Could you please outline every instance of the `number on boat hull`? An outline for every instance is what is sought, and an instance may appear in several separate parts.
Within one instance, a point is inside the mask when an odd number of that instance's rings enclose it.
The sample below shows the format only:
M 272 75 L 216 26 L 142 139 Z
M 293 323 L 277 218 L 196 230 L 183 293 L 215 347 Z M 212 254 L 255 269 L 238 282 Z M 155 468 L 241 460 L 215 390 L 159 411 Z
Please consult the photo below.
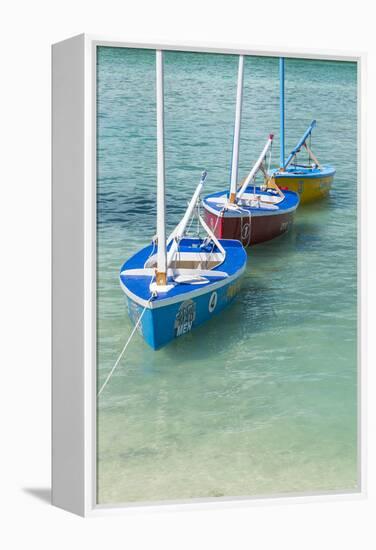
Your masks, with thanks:
M 249 237 L 250 225 L 249 223 L 245 223 L 242 228 L 241 231 L 241 237 L 242 241 L 246 241 L 248 238 Z
M 218 298 L 217 292 L 213 292 L 210 297 L 209 302 L 209 311 L 211 314 L 214 310 L 217 304 Z

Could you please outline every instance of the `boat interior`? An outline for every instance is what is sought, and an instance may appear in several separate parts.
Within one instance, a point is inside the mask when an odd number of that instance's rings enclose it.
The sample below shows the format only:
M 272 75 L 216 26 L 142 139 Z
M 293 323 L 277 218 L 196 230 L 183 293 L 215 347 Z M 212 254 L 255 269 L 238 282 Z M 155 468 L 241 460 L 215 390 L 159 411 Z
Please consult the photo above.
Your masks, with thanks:
M 203 270 L 210 270 L 222 264 L 224 260 L 223 254 L 219 253 L 213 253 L 205 251 L 191 252 L 182 252 L 178 251 L 168 267 L 174 269 Z M 157 268 L 157 255 L 152 255 L 145 264 L 145 268 Z
M 256 206 L 260 203 L 265 207 L 269 206 L 273 208 L 278 204 L 283 201 L 284 197 L 282 197 L 275 192 L 261 193 L 263 194 L 257 193 L 251 193 L 247 192 L 242 195 L 241 199 L 238 200 L 238 204 L 252 206 Z
M 258 207 L 268 208 L 273 210 L 278 208 L 278 204 L 284 200 L 284 197 L 282 197 L 278 194 L 274 192 L 263 193 L 251 192 L 245 192 L 233 207 L 235 209 L 239 206 L 248 206 L 257 208 Z M 222 194 L 224 195 L 209 197 L 205 200 L 209 203 L 213 203 L 217 205 L 222 205 L 231 208 L 231 203 L 229 203 L 227 193 Z

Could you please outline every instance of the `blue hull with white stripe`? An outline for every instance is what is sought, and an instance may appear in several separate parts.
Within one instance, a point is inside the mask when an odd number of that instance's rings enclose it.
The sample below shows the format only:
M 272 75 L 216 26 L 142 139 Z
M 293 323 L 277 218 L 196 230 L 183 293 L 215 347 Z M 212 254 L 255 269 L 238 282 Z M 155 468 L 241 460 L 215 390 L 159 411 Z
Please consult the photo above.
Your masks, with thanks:
M 173 285 L 168 292 L 163 292 L 152 298 L 150 288 L 151 276 L 128 276 L 131 270 L 142 268 L 152 252 L 152 245 L 146 247 L 137 253 L 122 266 L 120 277 L 121 286 L 127 297 L 128 312 L 131 319 L 135 325 L 143 312 L 139 328 L 144 339 L 152 348 L 156 350 L 164 346 L 176 338 L 184 335 L 207 321 L 220 312 L 233 301 L 240 288 L 240 278 L 245 269 L 247 255 L 240 242 L 232 240 L 221 240 L 220 243 L 227 253 L 224 262 L 205 274 L 203 281 L 195 284 L 187 283 L 174 283 L 174 275 L 169 276 L 168 282 Z M 179 251 L 190 253 L 199 250 L 207 253 L 214 249 L 212 244 L 205 248 L 201 239 L 184 238 L 180 244 Z

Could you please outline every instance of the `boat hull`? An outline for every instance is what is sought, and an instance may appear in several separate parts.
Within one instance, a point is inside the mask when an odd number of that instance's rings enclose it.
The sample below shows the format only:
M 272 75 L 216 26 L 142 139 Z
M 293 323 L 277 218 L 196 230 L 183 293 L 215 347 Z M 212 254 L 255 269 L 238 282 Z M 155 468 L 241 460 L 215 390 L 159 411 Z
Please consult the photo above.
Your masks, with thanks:
M 203 200 L 205 222 L 213 231 L 217 238 L 224 239 L 237 239 L 245 247 L 268 241 L 277 237 L 288 231 L 294 219 L 294 215 L 299 203 L 299 197 L 297 193 L 288 191 L 284 193 L 282 199 L 277 191 L 268 190 L 253 186 L 247 188 L 241 198 L 232 207 L 228 199 L 228 192 L 219 192 L 206 196 Z
M 286 213 L 271 214 L 258 216 L 227 217 L 216 214 L 205 209 L 205 221 L 214 232 L 217 238 L 228 239 L 238 239 L 245 247 L 261 243 L 275 238 L 288 231 L 293 222 L 295 211 Z
M 205 292 L 162 307 L 152 308 L 147 308 L 139 325 L 138 329 L 144 339 L 151 348 L 158 350 L 173 340 L 190 332 L 216 315 L 233 302 L 241 287 L 241 282 L 238 277 L 218 287 L 212 289 L 208 292 Z M 143 305 L 140 305 L 129 297 L 126 297 L 129 316 L 133 323 L 136 324 L 144 309 Z
M 184 237 L 179 244 L 179 267 L 172 263 L 167 274 L 167 286 L 158 290 L 150 285 L 155 276 L 154 268 L 144 268 L 149 261 L 153 265 L 158 252 L 154 242 L 143 248 L 126 261 L 120 270 L 120 284 L 126 296 L 128 311 L 131 320 L 136 325 L 140 319 L 138 328 L 144 339 L 155 351 L 173 340 L 190 332 L 219 313 L 232 302 L 240 289 L 240 279 L 246 267 L 247 255 L 241 243 L 236 240 L 217 241 L 219 246 L 200 238 Z M 209 262 L 210 258 L 217 264 L 211 268 Z M 185 265 L 197 261 L 198 265 Z M 172 241 L 167 248 L 169 252 Z M 219 250 L 223 251 L 218 258 Z
M 312 172 L 308 171 L 305 173 L 302 171 L 297 173 L 281 172 L 274 174 L 275 180 L 280 189 L 293 191 L 299 194 L 301 204 L 305 204 L 320 200 L 328 196 L 333 183 L 335 171 L 332 167 L 327 166 L 320 170 L 316 170 Z

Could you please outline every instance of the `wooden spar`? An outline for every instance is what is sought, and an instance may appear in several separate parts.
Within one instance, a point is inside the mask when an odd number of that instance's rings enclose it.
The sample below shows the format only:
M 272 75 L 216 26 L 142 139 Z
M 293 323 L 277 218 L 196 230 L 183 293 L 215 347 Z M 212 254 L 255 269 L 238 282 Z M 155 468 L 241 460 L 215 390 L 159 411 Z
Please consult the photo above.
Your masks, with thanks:
M 273 134 L 270 134 L 265 146 L 259 158 L 248 175 L 244 181 L 242 186 L 237 194 L 237 199 L 240 199 L 244 193 L 246 189 L 256 175 L 261 166 L 270 147 L 272 143 L 273 139 Z
M 165 177 L 164 154 L 164 101 L 163 78 L 163 52 L 160 50 L 156 50 L 156 99 L 157 121 L 157 240 L 158 244 L 157 257 L 156 285 L 165 287 L 167 279 L 167 263 L 166 244 L 165 221 Z
M 276 183 L 274 176 L 271 176 L 267 182 L 267 187 L 276 190 L 280 197 L 283 199 L 285 198 L 285 195 L 281 190 Z
M 314 154 L 310 148 L 305 141 L 304 146 L 306 149 L 311 160 L 316 164 L 318 168 L 321 168 L 321 166 L 317 158 Z
M 285 163 L 285 61 L 282 56 L 279 60 L 279 65 L 280 87 L 280 169 L 283 170 Z
M 231 176 L 230 187 L 230 202 L 234 204 L 236 197 L 237 182 L 238 174 L 239 148 L 240 138 L 241 117 L 242 107 L 243 86 L 244 64 L 244 56 L 240 54 L 239 59 L 238 72 L 237 89 L 234 132 L 232 156 Z
M 315 127 L 316 125 L 316 120 L 313 120 L 298 142 L 297 144 L 292 150 L 285 162 L 283 168 L 286 169 L 291 162 L 295 155 L 298 153 L 302 146 L 304 146 L 306 141 Z
M 167 266 L 170 266 L 173 260 L 178 248 L 180 239 L 184 236 L 185 229 L 192 215 L 198 200 L 207 176 L 207 172 L 203 171 L 200 181 L 189 203 L 186 211 L 181 221 L 173 233 L 173 241 L 167 256 Z

